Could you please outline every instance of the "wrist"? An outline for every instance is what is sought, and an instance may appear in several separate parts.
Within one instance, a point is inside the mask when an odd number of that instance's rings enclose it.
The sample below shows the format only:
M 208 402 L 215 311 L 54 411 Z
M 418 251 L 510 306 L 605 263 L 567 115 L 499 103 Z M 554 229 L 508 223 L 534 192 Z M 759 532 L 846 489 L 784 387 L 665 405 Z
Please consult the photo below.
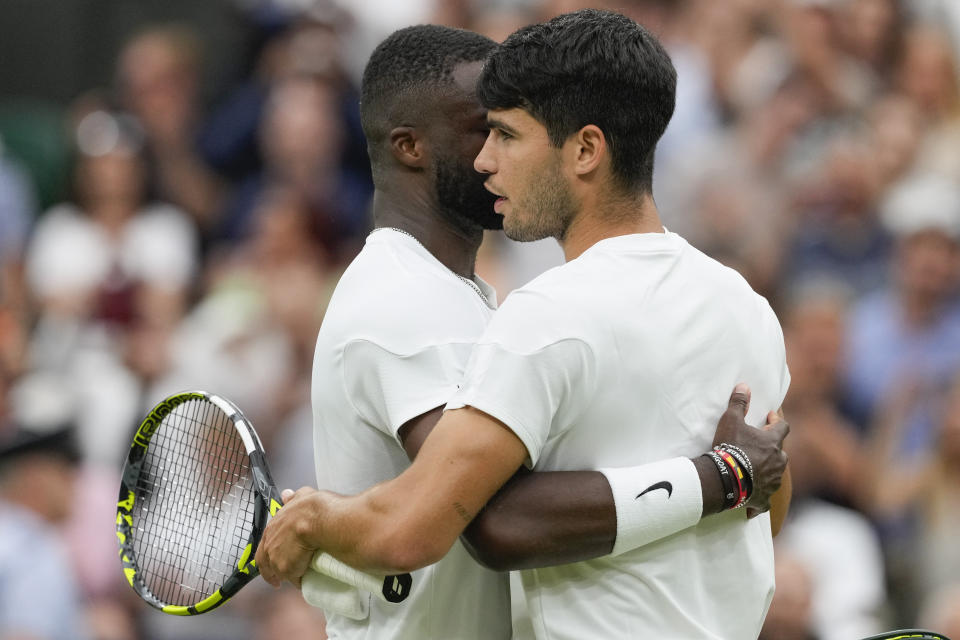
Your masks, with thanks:
M 713 460 L 707 454 L 692 459 L 700 480 L 702 496 L 702 517 L 719 513 L 723 511 L 724 501 L 724 486 L 719 472 Z
M 698 469 L 689 458 L 680 457 L 627 468 L 600 469 L 609 483 L 613 496 L 617 520 L 617 531 L 612 555 L 617 555 L 659 540 L 698 523 L 703 512 L 702 493 Z
M 303 498 L 306 502 L 304 516 L 298 521 L 296 530 L 298 542 L 305 548 L 310 549 L 326 548 L 322 535 L 324 528 L 323 523 L 330 520 L 330 516 L 328 502 L 331 495 L 321 491 L 317 491 L 312 494 Z
M 745 451 L 737 446 L 725 442 L 719 444 L 714 450 L 725 456 L 731 456 L 733 465 L 737 474 L 742 480 L 743 485 L 746 496 L 744 502 L 748 502 L 754 491 L 754 473 L 752 463 Z
M 738 453 L 733 452 L 730 445 L 721 444 L 702 456 L 702 458 L 712 461 L 722 485 L 722 502 L 721 511 L 738 508 L 745 506 L 751 496 L 753 487 L 752 470 L 749 461 L 744 463 L 746 457 L 739 448 L 733 447 Z

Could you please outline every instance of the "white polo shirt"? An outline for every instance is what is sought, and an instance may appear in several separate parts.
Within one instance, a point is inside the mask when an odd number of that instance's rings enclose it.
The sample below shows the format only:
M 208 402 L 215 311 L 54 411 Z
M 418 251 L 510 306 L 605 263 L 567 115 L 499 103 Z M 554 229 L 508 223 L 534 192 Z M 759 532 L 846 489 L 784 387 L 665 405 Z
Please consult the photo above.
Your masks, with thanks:
M 745 381 L 753 389 L 748 422 L 762 425 L 766 413 L 779 407 L 790 384 L 781 329 L 766 300 L 754 292 L 739 274 L 704 255 L 674 233 L 624 235 L 600 241 L 573 261 L 549 271 L 510 295 L 476 345 L 462 386 L 447 408 L 471 405 L 505 422 L 525 443 L 534 470 L 588 469 L 636 465 L 676 456 L 695 456 L 710 448 L 716 417 L 725 410 L 731 387 Z M 768 514 L 748 521 L 743 509 L 705 519 L 693 528 L 619 556 L 522 572 L 522 581 L 536 636 L 541 639 L 630 638 L 738 640 L 757 637 L 773 593 L 773 551 Z
M 482 281 L 476 282 L 489 304 L 469 285 L 440 263 L 413 238 L 388 228 L 371 232 L 364 247 L 340 279 L 319 332 L 313 366 L 312 400 L 314 417 L 314 445 L 318 486 L 351 495 L 400 474 L 410 464 L 397 436 L 398 429 L 410 419 L 446 403 L 459 384 L 474 344 L 483 332 L 496 306 L 495 292 Z M 510 639 L 510 611 L 507 575 L 486 570 L 475 562 L 458 541 L 442 561 L 413 573 L 413 592 L 403 604 L 391 605 L 371 598 L 369 618 L 360 622 L 330 614 L 327 631 L 330 638 L 403 639 Z

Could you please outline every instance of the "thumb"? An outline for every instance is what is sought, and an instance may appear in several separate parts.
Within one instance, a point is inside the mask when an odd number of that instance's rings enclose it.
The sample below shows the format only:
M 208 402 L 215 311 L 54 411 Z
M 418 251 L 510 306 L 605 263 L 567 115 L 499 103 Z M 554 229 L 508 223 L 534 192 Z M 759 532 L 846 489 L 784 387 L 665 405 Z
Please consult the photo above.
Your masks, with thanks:
M 741 382 L 735 386 L 728 403 L 728 410 L 735 410 L 741 417 L 745 416 L 749 408 L 751 393 L 749 386 L 745 383 Z
M 281 492 L 281 497 L 284 504 L 286 504 L 296 493 L 290 489 L 286 489 Z
M 778 417 L 777 421 L 764 427 L 764 430 L 771 431 L 778 437 L 778 442 L 781 449 L 783 444 L 783 443 L 790 430 L 789 423 L 785 420 L 780 419 Z

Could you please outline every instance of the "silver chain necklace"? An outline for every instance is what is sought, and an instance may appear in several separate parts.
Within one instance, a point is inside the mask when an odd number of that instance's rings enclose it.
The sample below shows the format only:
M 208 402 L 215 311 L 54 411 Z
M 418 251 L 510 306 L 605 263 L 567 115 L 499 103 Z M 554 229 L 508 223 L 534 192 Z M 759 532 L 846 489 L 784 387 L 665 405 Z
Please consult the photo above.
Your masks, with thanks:
M 488 307 L 493 308 L 489 300 L 477 283 L 470 279 L 457 273 L 448 267 L 447 268 L 450 272 L 474 290 Z M 388 229 L 407 236 L 412 239 L 425 250 L 429 252 L 415 236 L 404 230 L 393 227 L 381 227 L 378 229 Z

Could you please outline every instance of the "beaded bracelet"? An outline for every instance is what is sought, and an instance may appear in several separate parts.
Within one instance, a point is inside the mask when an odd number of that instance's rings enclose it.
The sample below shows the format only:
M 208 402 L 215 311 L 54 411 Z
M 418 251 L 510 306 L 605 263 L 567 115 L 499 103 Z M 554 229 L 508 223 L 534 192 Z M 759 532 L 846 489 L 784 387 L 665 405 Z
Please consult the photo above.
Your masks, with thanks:
M 747 485 L 748 500 L 752 494 L 754 485 L 754 472 L 752 464 L 746 453 L 738 446 L 727 443 L 721 443 L 718 448 L 729 452 L 737 461 L 745 472 L 745 478 Z
M 737 495 L 737 501 L 733 508 L 739 508 L 745 505 L 748 498 L 746 489 L 746 485 L 744 481 L 744 473 L 743 469 L 734 457 L 728 451 L 720 449 L 714 449 L 718 454 L 730 468 L 732 472 L 732 476 L 736 483 Z

